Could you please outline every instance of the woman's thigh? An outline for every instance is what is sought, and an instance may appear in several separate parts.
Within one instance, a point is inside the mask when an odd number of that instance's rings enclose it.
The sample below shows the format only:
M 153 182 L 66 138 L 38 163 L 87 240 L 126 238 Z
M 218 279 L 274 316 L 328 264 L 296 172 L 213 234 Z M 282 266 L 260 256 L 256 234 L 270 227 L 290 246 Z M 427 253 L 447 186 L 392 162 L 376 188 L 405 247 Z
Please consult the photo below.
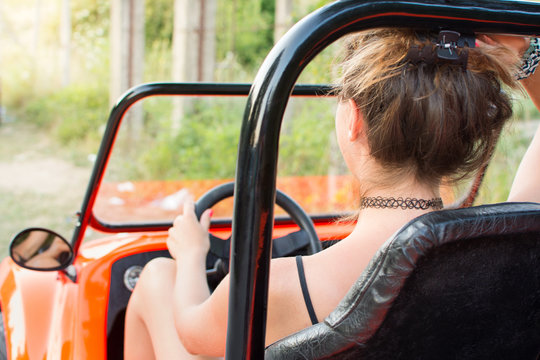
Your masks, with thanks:
M 176 276 L 176 265 L 174 260 L 166 258 L 159 258 L 151 261 L 147 264 L 142 272 L 131 298 L 128 306 L 126 322 L 126 355 L 130 352 L 129 345 L 135 348 L 145 347 L 144 334 L 145 329 L 150 341 L 156 359 L 200 359 L 204 357 L 190 355 L 184 348 L 177 334 L 174 321 L 173 306 L 173 292 Z M 144 349 L 140 349 L 139 354 L 144 353 Z M 134 330 L 133 337 L 128 333 Z M 136 328 L 130 329 L 130 325 Z M 144 329 L 140 329 L 143 324 Z

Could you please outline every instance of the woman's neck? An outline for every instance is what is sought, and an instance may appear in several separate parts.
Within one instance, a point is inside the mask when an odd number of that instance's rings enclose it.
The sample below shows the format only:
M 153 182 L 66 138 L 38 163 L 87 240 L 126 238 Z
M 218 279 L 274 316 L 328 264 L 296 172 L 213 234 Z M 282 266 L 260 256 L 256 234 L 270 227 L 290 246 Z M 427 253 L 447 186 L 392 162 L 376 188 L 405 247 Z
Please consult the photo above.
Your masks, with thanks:
M 410 208 L 406 206 L 397 208 L 384 205 L 394 203 L 393 199 L 403 199 L 432 200 L 440 197 L 438 187 L 434 187 L 427 185 L 418 183 L 413 180 L 411 181 L 401 181 L 398 185 L 391 188 L 385 188 L 373 186 L 364 192 L 364 197 L 380 197 L 384 199 L 382 206 L 373 207 L 369 206 L 360 209 L 357 223 L 350 237 L 355 238 L 365 239 L 365 241 L 375 241 L 380 244 L 388 238 L 409 221 L 421 215 L 438 209 L 432 206 L 424 209 Z M 418 203 L 413 200 L 412 204 Z

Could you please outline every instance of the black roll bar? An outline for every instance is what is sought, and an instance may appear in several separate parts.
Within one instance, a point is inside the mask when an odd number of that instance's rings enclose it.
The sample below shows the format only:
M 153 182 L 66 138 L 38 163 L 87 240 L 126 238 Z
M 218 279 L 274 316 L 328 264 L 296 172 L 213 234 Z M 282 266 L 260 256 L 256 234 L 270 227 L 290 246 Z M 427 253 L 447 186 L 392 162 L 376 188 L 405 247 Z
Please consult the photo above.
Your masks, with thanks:
M 299 22 L 276 44 L 263 63 L 252 86 L 246 107 L 239 144 L 232 231 L 230 285 L 226 359 L 263 359 L 264 355 L 268 281 L 273 222 L 273 209 L 275 194 L 279 136 L 283 114 L 292 88 L 300 73 L 313 57 L 335 40 L 348 33 L 374 27 L 409 27 L 435 29 L 448 28 L 465 32 L 510 33 L 525 35 L 540 35 L 540 5 L 531 2 L 442 0 L 412 1 L 376 1 L 343 0 L 328 5 L 316 11 Z

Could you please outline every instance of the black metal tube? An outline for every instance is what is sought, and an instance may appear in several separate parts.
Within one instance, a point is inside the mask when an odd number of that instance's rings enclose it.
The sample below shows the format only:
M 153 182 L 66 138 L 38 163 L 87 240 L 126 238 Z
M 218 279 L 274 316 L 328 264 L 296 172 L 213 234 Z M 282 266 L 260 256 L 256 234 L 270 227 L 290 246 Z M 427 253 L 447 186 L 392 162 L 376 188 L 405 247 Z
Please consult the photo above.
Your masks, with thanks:
M 252 86 L 246 107 L 239 146 L 236 177 L 235 200 L 232 234 L 230 286 L 226 359 L 263 359 L 264 353 L 268 283 L 279 138 L 282 117 L 292 88 L 301 71 L 321 50 L 340 37 L 351 32 L 378 26 L 395 26 L 438 29 L 445 27 L 463 31 L 514 33 L 521 34 L 540 34 L 540 6 L 532 3 L 480 1 L 368 1 L 346 0 L 336 2 L 318 10 L 300 21 L 277 43 L 263 63 Z

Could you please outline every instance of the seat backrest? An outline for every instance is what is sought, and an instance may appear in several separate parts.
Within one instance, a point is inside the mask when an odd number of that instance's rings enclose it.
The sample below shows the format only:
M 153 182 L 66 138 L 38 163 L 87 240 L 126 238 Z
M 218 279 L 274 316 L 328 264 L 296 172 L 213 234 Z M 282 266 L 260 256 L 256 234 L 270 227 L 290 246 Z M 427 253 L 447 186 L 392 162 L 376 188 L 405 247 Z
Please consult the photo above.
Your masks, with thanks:
M 322 322 L 278 341 L 266 348 L 265 359 L 500 359 L 537 359 L 540 353 L 540 203 L 506 203 L 462 209 L 438 211 L 420 217 L 407 224 L 381 247 L 369 265 L 337 308 Z

